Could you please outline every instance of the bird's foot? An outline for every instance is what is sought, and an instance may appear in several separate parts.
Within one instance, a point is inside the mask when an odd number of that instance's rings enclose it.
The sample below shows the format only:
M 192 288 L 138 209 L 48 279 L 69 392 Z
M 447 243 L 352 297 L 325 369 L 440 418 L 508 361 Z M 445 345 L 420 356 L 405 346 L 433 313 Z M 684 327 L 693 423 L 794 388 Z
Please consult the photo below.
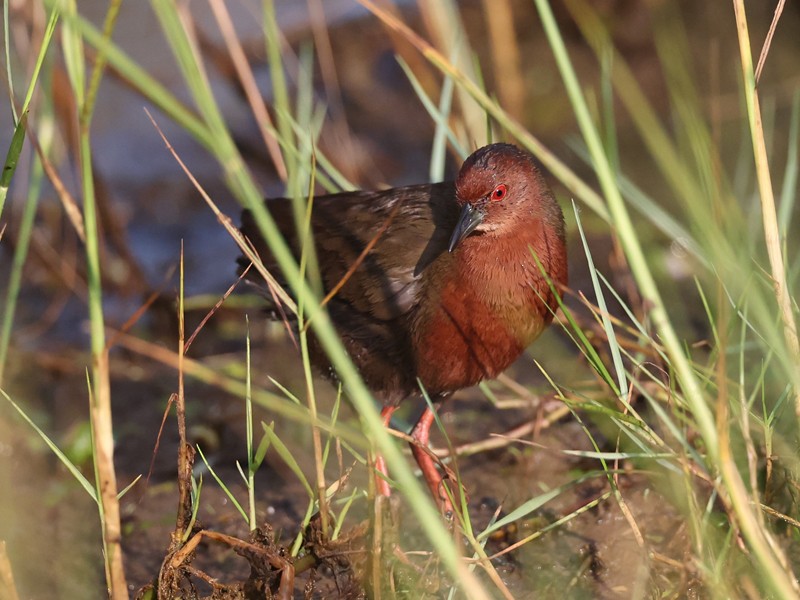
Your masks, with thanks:
M 437 468 L 438 458 L 434 456 L 429 448 L 418 444 L 411 444 L 412 453 L 433 496 L 442 514 L 449 523 L 453 521 L 456 515 L 453 502 L 459 498 L 458 487 L 451 471 L 442 465 L 445 475 L 444 477 Z

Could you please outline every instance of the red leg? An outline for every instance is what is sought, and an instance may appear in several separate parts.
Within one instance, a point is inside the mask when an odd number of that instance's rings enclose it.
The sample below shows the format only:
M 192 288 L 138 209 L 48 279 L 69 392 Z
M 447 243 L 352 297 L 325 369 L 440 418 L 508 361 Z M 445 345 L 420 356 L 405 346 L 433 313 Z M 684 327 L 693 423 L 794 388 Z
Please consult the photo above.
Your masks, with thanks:
M 378 493 L 383 496 L 390 497 L 390 487 L 387 480 L 388 472 L 385 460 L 381 454 L 377 452 L 375 459 L 375 468 L 377 472 L 376 477 L 376 484 Z M 381 411 L 381 416 L 384 426 L 388 428 L 393 413 L 397 410 L 397 406 L 385 406 Z
M 414 441 L 411 445 L 412 452 L 434 498 L 438 500 L 443 513 L 447 518 L 453 515 L 453 507 L 446 489 L 444 481 L 436 466 L 436 462 L 427 451 L 430 434 L 430 429 L 435 420 L 435 415 L 431 408 L 427 407 L 411 432 L 411 436 Z

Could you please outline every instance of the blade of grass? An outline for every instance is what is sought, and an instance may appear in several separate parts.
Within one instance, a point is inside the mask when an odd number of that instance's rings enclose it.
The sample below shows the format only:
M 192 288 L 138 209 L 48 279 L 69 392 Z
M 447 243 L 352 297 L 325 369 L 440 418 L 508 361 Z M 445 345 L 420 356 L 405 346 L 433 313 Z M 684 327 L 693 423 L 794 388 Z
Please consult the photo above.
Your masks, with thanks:
M 200 506 L 200 501 L 203 483 L 203 478 L 201 474 L 198 482 L 192 477 L 191 481 L 192 485 L 191 504 L 192 508 L 190 517 L 187 523 L 183 534 L 180 539 L 181 544 L 185 544 L 191 536 L 196 521 Z
M 314 499 L 314 492 L 308 480 L 290 450 L 277 435 L 274 430 L 274 421 L 268 425 L 262 423 L 262 427 L 265 433 L 268 437 L 271 445 L 275 450 L 286 465 L 287 465 L 306 491 L 310 499 Z
M 783 183 L 780 198 L 779 214 L 778 218 L 779 229 L 784 239 L 787 237 L 793 211 L 796 203 L 798 175 L 800 171 L 800 159 L 797 154 L 800 149 L 800 87 L 795 92 L 792 100 L 790 122 L 788 132 L 787 152 Z
M 120 491 L 118 495 L 118 499 L 122 499 L 142 478 L 141 473 L 135 477 L 131 483 L 126 486 Z
M 210 4 L 219 28 L 227 45 L 229 54 L 236 69 L 237 75 L 244 91 L 270 157 L 280 179 L 285 182 L 287 178 L 286 167 L 276 139 L 269 131 L 272 122 L 258 87 L 256 80 L 236 31 L 229 12 L 222 0 L 210 0 Z
M 83 475 L 78 467 L 72 463 L 69 459 L 43 430 L 38 427 L 35 423 L 19 405 L 0 387 L 0 394 L 19 414 L 31 427 L 39 436 L 53 453 L 61 462 L 94 501 L 98 504 L 98 497 L 94 486 Z
M 3 0 L 3 14 L 4 18 L 3 22 L 4 40 L 4 55 L 6 70 L 6 81 L 8 86 L 9 102 L 13 120 L 16 124 L 19 120 L 15 104 L 14 81 L 12 71 L 10 46 L 9 15 L 9 0 Z
M 754 78 L 756 85 L 760 81 L 760 77 L 768 55 L 777 25 L 784 9 L 785 4 L 785 0 L 778 0 L 778 2 L 766 38 L 759 56 Z
M 686 399 L 697 419 L 700 432 L 706 440 L 713 463 L 716 451 L 716 432 L 713 419 L 702 392 L 672 325 L 657 286 L 648 265 L 634 227 L 615 181 L 614 175 L 596 130 L 593 124 L 579 84 L 548 2 L 544 0 L 534 0 L 556 59 L 577 119 L 588 148 L 612 217 L 632 271 L 645 299 L 652 304 L 651 317 L 663 339 L 664 343 L 684 388 Z
M 0 216 L 4 207 L 11 181 L 15 172 L 23 146 L 25 137 L 25 131 L 28 113 L 23 111 L 22 118 L 16 124 L 13 136 L 7 152 L 2 174 L 0 177 Z
M 128 83 L 196 139 L 208 151 L 214 153 L 216 149 L 216 141 L 198 116 L 177 99 L 167 88 L 137 64 L 124 52 L 85 18 L 76 13 L 66 13 L 61 15 L 63 21 L 70 24 L 96 51 L 103 53 L 109 64 Z M 45 4 L 52 9 L 58 8 L 60 0 L 44 0 Z
M 248 492 L 249 522 L 251 532 L 256 529 L 255 488 L 254 480 L 255 472 L 258 467 L 256 462 L 260 465 L 263 455 L 258 461 L 253 451 L 253 425 L 252 402 L 251 373 L 251 357 L 249 321 L 249 317 L 246 316 L 246 379 L 245 384 L 246 388 L 245 399 L 246 439 L 246 443 L 248 462 L 247 476 L 246 480 Z
M 438 131 L 445 131 L 447 139 L 460 157 L 466 158 L 468 152 L 461 145 L 455 133 L 450 126 L 447 118 L 440 108 L 437 108 L 425 91 L 421 83 L 414 74 L 410 67 L 401 57 L 397 57 L 398 63 L 408 79 L 416 95 L 434 122 Z M 445 85 L 448 80 L 452 82 L 452 78 L 446 78 Z M 443 88 L 441 97 L 444 98 L 444 90 Z M 431 181 L 438 181 L 432 178 Z
M 605 472 L 601 471 L 590 471 L 567 483 L 556 487 L 546 492 L 528 500 L 517 508 L 489 526 L 476 536 L 478 540 L 483 540 L 489 537 L 493 533 L 519 520 L 524 518 L 556 498 L 585 481 L 599 477 L 605 476 Z
M 776 299 L 781 315 L 787 347 L 791 355 L 792 366 L 788 370 L 795 387 L 796 416 L 800 421 L 800 347 L 791 299 L 788 289 L 776 212 L 768 157 L 762 125 L 759 96 L 754 75 L 747 20 L 743 0 L 734 0 L 733 6 L 736 19 L 745 98 L 756 166 L 757 179 L 761 198 L 762 218 L 766 245 L 772 272 L 772 280 L 775 290 Z
M 622 173 L 617 173 L 617 184 L 624 197 L 637 211 L 640 216 L 646 219 L 655 227 L 668 237 L 680 242 L 694 257 L 710 268 L 706 253 L 686 227 L 632 181 Z M 569 137 L 566 144 L 587 164 L 591 165 L 591 158 L 585 145 L 576 138 Z
M 316 165 L 312 154 L 311 175 L 311 180 L 308 186 L 308 196 L 304 208 L 301 202 L 295 202 L 298 209 L 305 208 L 305 215 L 296 214 L 297 223 L 300 237 L 303 241 L 300 265 L 301 276 L 305 277 L 307 271 L 306 266 L 308 262 L 313 261 L 312 268 L 313 272 L 307 276 L 318 295 L 322 293 L 322 281 L 314 249 L 313 234 L 311 227 L 311 221 L 313 206 L 314 179 L 316 171 Z M 314 457 L 317 498 L 319 503 L 320 521 L 323 536 L 329 536 L 329 517 L 326 490 L 327 486 L 325 476 L 321 433 L 318 427 L 312 426 L 311 430 Z M 318 414 L 313 372 L 309 350 L 308 335 L 303 322 L 303 302 L 305 298 L 301 297 L 298 306 L 298 325 L 306 391 L 307 405 L 312 419 L 316 419 Z
M 291 114 L 291 104 L 284 69 L 281 50 L 281 36 L 278 26 L 275 11 L 274 0 L 263 0 L 263 28 L 265 35 L 267 58 L 270 69 L 270 75 L 279 136 L 289 147 L 296 147 L 292 134 L 292 127 L 286 116 Z M 288 157 L 284 153 L 284 157 L 289 182 L 291 178 L 291 174 L 296 171 L 300 163 L 296 158 Z
M 629 388 L 619 346 L 616 342 L 616 336 L 609 315 L 603 292 L 583 228 L 577 206 L 573 200 L 573 210 L 576 219 L 576 223 L 588 264 L 588 268 L 595 295 L 600 311 L 600 315 L 607 339 L 617 377 L 617 386 L 616 390 L 619 400 L 626 404 L 625 399 L 625 391 Z
M 439 182 L 444 180 L 444 176 L 446 143 L 449 131 L 449 119 L 452 106 L 452 102 L 454 85 L 452 78 L 446 76 L 442 86 L 438 109 L 438 115 L 442 116 L 437 122 L 432 145 L 429 177 L 431 182 Z M 404 70 L 408 69 L 407 65 L 403 65 Z
M 52 7 L 39 51 L 27 89 L 19 117 L 17 116 L 11 70 L 8 30 L 8 18 L 4 21 L 6 71 L 10 97 L 10 105 L 15 125 L 14 133 L 6 157 L 0 177 L 0 216 L 2 214 L 9 187 L 14 174 L 23 145 L 29 107 L 39 79 L 39 75 L 49 48 L 58 18 L 59 12 L 56 7 Z M 7 0 L 4 4 L 4 13 L 7 18 L 8 10 L 8 4 Z
M 436 2 L 417 2 L 425 23 L 441 53 L 446 56 L 454 57 L 453 63 L 469 80 L 475 80 L 475 72 L 473 68 L 473 56 L 457 4 L 454 0 L 440 0 Z M 459 106 L 466 132 L 466 139 L 476 141 L 483 140 L 485 135 L 484 118 L 482 108 L 465 88 L 461 87 L 456 90 L 459 101 Z
M 254 524 L 250 517 L 238 501 L 233 493 L 217 474 L 206 458 L 200 446 L 198 444 L 196 447 L 199 454 L 209 472 L 236 509 L 241 515 L 250 528 L 251 532 L 254 528 Z M 199 503 L 196 502 L 193 504 L 197 505 Z
M 38 156 L 33 154 L 26 201 L 17 236 L 17 240 L 6 290 L 2 322 L 0 326 L 0 386 L 3 381 L 18 298 L 23 278 L 23 269 L 27 259 L 30 242 L 42 187 L 44 170 L 41 161 Z M 52 119 L 48 109 L 43 107 L 40 119 L 40 142 L 43 152 L 49 153 L 52 137 L 54 131 Z

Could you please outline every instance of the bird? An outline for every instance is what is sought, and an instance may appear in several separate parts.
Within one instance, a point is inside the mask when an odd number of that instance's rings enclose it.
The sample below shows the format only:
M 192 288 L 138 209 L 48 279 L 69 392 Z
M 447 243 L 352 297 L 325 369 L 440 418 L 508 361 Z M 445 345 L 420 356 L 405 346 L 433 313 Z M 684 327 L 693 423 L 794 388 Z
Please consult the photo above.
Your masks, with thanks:
M 454 392 L 500 375 L 543 331 L 553 319 L 568 277 L 564 214 L 531 154 L 510 143 L 493 143 L 475 150 L 463 163 L 454 181 L 414 185 L 375 191 L 349 191 L 313 197 L 310 225 L 324 293 L 329 297 L 327 309 L 335 329 L 368 388 L 384 403 L 380 415 L 386 428 L 402 400 L 426 393 L 431 400 L 410 432 L 412 454 L 438 506 L 449 519 L 454 514 L 450 492 L 427 446 L 435 417 L 432 406 Z M 302 250 L 291 202 L 283 198 L 266 199 L 266 206 L 296 258 Z M 249 210 L 244 210 L 240 229 L 271 274 L 281 283 L 287 282 Z M 387 468 L 382 456 L 375 459 L 377 494 L 390 496 Z M 318 369 L 336 378 L 329 361 L 320 345 L 311 341 L 311 359 Z M 277 319 L 286 314 L 266 292 L 268 314 Z M 245 277 L 257 283 L 260 276 L 251 269 Z M 240 256 L 240 275 L 251 261 Z

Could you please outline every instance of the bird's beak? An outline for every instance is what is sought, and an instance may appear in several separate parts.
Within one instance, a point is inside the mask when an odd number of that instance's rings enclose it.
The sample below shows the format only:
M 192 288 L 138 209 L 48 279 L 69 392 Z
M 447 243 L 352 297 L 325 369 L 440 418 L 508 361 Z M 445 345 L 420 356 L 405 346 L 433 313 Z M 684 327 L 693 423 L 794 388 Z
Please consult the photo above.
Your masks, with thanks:
M 468 203 L 465 203 L 462 209 L 457 223 L 451 236 L 448 248 L 448 252 L 452 252 L 464 238 L 468 236 L 482 221 L 485 215 L 483 210 Z

